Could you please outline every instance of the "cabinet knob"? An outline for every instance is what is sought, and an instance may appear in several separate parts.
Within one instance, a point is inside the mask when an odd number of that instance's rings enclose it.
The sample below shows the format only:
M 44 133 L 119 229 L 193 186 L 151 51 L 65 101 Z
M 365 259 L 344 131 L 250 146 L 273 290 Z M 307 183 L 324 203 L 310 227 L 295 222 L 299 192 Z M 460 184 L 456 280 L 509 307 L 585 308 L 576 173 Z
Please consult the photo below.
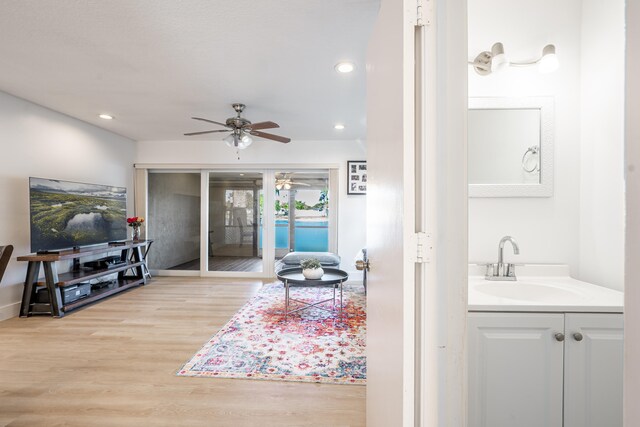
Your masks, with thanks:
M 564 341 L 565 337 L 566 336 L 562 333 L 557 333 L 554 335 L 556 340 L 560 342 Z
M 577 341 L 582 341 L 583 339 L 583 335 L 579 332 L 577 332 L 573 334 L 574 339 Z

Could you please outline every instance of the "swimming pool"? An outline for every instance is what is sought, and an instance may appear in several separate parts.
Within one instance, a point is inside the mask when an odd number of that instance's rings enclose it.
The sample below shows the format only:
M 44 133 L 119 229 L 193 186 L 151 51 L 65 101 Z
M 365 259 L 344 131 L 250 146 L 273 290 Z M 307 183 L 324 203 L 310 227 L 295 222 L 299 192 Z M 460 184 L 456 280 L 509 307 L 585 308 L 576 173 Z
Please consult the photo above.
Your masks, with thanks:
M 328 251 L 328 221 L 296 221 L 295 226 L 295 247 L 290 249 L 297 251 L 310 252 L 324 252 Z M 287 249 L 289 246 L 289 222 L 286 220 L 276 220 L 276 249 Z M 262 227 L 260 227 L 259 234 L 259 246 L 262 246 Z

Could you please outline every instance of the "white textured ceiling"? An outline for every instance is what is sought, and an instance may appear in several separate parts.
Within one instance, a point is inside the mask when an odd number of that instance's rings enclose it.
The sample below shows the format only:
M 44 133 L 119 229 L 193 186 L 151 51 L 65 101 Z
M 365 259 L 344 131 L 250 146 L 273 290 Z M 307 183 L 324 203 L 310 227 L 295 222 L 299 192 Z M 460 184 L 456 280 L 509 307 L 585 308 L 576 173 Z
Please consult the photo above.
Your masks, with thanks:
M 26 99 L 136 140 L 218 139 L 227 135 L 186 137 L 182 133 L 218 128 L 189 118 L 195 116 L 221 121 L 234 115 L 231 102 L 246 103 L 245 117 L 254 122 L 271 120 L 281 124 L 273 133 L 301 140 L 356 139 L 365 137 L 365 50 L 379 7 L 378 0 L 0 0 L 0 90 Z M 333 68 L 336 63 L 346 59 L 356 62 L 356 72 L 341 76 Z M 113 114 L 117 119 L 107 122 L 96 117 L 103 112 Z M 335 122 L 343 122 L 346 127 L 342 132 L 332 129 Z

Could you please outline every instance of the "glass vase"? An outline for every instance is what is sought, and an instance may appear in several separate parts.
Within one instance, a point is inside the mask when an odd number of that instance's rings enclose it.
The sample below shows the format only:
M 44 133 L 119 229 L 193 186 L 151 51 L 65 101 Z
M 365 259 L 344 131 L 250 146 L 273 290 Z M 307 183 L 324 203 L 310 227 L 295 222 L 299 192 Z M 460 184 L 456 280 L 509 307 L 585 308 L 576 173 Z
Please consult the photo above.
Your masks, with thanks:
M 138 226 L 132 226 L 132 240 L 134 241 L 138 241 L 140 238 L 140 227 Z

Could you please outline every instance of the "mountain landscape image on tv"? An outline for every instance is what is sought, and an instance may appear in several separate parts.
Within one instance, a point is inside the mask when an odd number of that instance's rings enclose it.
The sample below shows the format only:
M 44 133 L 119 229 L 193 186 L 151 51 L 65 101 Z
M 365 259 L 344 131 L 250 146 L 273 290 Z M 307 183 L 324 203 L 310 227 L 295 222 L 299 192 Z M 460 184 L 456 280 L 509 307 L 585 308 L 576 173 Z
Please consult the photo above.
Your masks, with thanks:
M 126 188 L 103 185 L 80 183 L 59 180 L 30 177 L 29 181 L 30 193 L 31 251 L 34 252 L 70 248 L 127 239 L 126 212 Z

